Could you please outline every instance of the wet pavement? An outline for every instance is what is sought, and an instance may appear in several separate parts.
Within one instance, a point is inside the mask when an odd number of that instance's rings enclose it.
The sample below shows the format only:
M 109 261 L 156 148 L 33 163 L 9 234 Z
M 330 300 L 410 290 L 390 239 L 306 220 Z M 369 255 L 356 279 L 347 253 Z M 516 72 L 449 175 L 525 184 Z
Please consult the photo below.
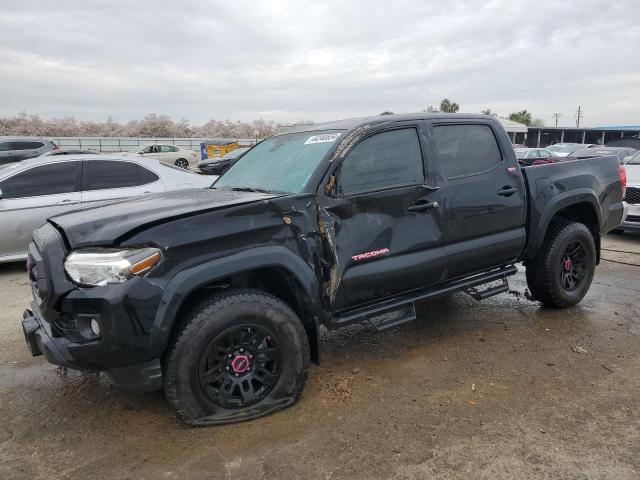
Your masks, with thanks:
M 377 335 L 357 326 L 322 335 L 322 366 L 313 368 L 301 400 L 291 408 L 257 421 L 221 427 L 187 428 L 176 419 L 161 393 L 141 395 L 117 389 L 101 376 L 64 370 L 29 355 L 18 323 L 30 296 L 26 275 L 17 264 L 0 266 L 0 479 L 151 478 L 184 479 L 217 478 L 390 478 L 413 479 L 448 478 L 590 478 L 639 479 L 640 471 L 640 235 L 623 234 L 604 238 L 603 259 L 589 294 L 579 306 L 568 310 L 548 310 L 526 299 L 523 270 L 510 279 L 511 291 L 479 303 L 464 294 L 418 305 L 418 321 Z

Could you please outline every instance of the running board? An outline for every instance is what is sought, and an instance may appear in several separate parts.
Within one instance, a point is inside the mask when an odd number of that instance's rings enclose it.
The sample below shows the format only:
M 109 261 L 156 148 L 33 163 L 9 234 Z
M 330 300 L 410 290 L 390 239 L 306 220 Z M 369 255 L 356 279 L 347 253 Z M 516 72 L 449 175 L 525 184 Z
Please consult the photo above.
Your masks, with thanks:
M 513 265 L 503 267 L 438 286 L 414 291 L 400 297 L 393 298 L 374 304 L 351 310 L 335 313 L 332 319 L 324 325 L 328 328 L 333 329 L 355 323 L 362 323 L 376 330 L 382 330 L 416 319 L 414 302 L 422 300 L 432 299 L 460 292 L 473 292 L 478 300 L 502 293 L 508 290 L 507 277 L 517 273 L 517 268 Z M 483 291 L 476 291 L 475 287 L 501 280 L 502 284 L 495 287 L 491 287 Z
M 470 288 L 466 290 L 466 293 L 476 300 L 480 301 L 499 294 L 509 291 L 509 285 L 506 277 L 503 277 L 500 284 L 488 288 L 484 290 L 479 290 L 475 287 Z
M 362 323 L 371 330 L 376 331 L 382 331 L 416 319 L 416 315 L 415 308 L 413 303 L 409 303 L 404 306 L 390 310 L 386 312 L 368 316 L 366 320 Z

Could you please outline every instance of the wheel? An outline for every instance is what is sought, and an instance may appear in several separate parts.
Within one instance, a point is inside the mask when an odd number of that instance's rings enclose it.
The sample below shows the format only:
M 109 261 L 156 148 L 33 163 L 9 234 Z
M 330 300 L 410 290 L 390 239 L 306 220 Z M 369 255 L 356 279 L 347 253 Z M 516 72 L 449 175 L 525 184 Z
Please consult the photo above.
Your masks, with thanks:
M 185 159 L 184 159 L 180 158 L 182 159 L 177 159 L 175 162 L 175 166 L 185 169 L 188 169 L 189 165 L 188 161 Z
M 535 258 L 526 263 L 526 276 L 528 285 L 533 298 L 550 307 L 563 308 L 573 306 L 580 302 L 586 294 L 592 282 L 595 270 L 596 251 L 594 240 L 590 231 L 584 224 L 574 222 L 562 221 L 551 224 L 540 251 Z
M 219 295 L 201 304 L 185 319 L 186 323 L 165 358 L 164 387 L 166 397 L 186 423 L 193 425 L 223 424 L 253 419 L 292 405 L 299 397 L 307 378 L 310 354 L 307 334 L 297 315 L 281 300 L 269 294 L 256 290 L 237 290 Z

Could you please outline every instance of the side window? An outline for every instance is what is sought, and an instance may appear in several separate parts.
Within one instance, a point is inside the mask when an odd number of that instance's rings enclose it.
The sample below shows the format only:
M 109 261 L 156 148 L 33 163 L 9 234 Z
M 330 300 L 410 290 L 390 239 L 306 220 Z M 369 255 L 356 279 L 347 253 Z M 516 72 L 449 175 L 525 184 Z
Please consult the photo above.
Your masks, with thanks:
M 9 150 L 21 150 L 38 149 L 45 145 L 41 142 L 27 141 L 15 141 L 13 142 L 9 142 Z
M 63 162 L 35 167 L 17 174 L 5 180 L 0 185 L 4 199 L 13 198 L 19 198 L 48 195 L 68 193 L 77 191 L 76 184 L 76 175 L 78 162 Z
M 338 174 L 338 183 L 339 191 L 344 194 L 349 194 L 424 182 L 424 173 L 422 157 L 417 131 L 413 128 L 406 128 L 379 133 L 367 138 L 355 146 L 344 160 Z
M 540 158 L 545 158 L 545 159 L 549 157 L 550 155 L 548 151 L 546 150 L 540 150 L 539 153 Z
M 160 178 L 154 173 L 134 163 L 128 162 L 101 160 L 85 161 L 84 176 L 84 191 L 116 188 L 131 187 L 148 184 Z
M 446 178 L 452 178 L 477 174 L 490 170 L 502 161 L 501 153 L 495 137 L 490 127 L 486 125 L 439 125 L 434 128 L 434 142 L 440 161 L 442 170 Z

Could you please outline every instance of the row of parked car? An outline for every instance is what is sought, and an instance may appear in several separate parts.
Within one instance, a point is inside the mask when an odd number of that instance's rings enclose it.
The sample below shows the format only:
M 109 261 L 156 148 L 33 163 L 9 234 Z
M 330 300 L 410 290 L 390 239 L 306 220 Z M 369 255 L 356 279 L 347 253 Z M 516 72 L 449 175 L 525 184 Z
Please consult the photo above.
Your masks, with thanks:
M 128 157 L 151 158 L 185 169 L 193 169 L 198 173 L 210 175 L 220 175 L 244 154 L 249 148 L 238 148 L 219 158 L 210 158 L 199 162 L 199 155 L 194 151 L 170 144 L 150 144 L 142 147 L 133 152 L 124 152 L 117 154 Z M 0 166 L 42 156 L 47 156 L 101 154 L 99 152 L 78 148 L 61 148 L 52 141 L 48 140 L 28 139 L 7 139 L 0 141 Z
M 550 163 L 580 159 L 614 156 L 618 158 L 622 165 L 626 158 L 634 155 L 639 150 L 629 147 L 605 146 L 587 144 L 569 143 L 559 143 L 543 148 L 537 148 L 515 147 L 516 155 L 521 165 L 526 166 Z

